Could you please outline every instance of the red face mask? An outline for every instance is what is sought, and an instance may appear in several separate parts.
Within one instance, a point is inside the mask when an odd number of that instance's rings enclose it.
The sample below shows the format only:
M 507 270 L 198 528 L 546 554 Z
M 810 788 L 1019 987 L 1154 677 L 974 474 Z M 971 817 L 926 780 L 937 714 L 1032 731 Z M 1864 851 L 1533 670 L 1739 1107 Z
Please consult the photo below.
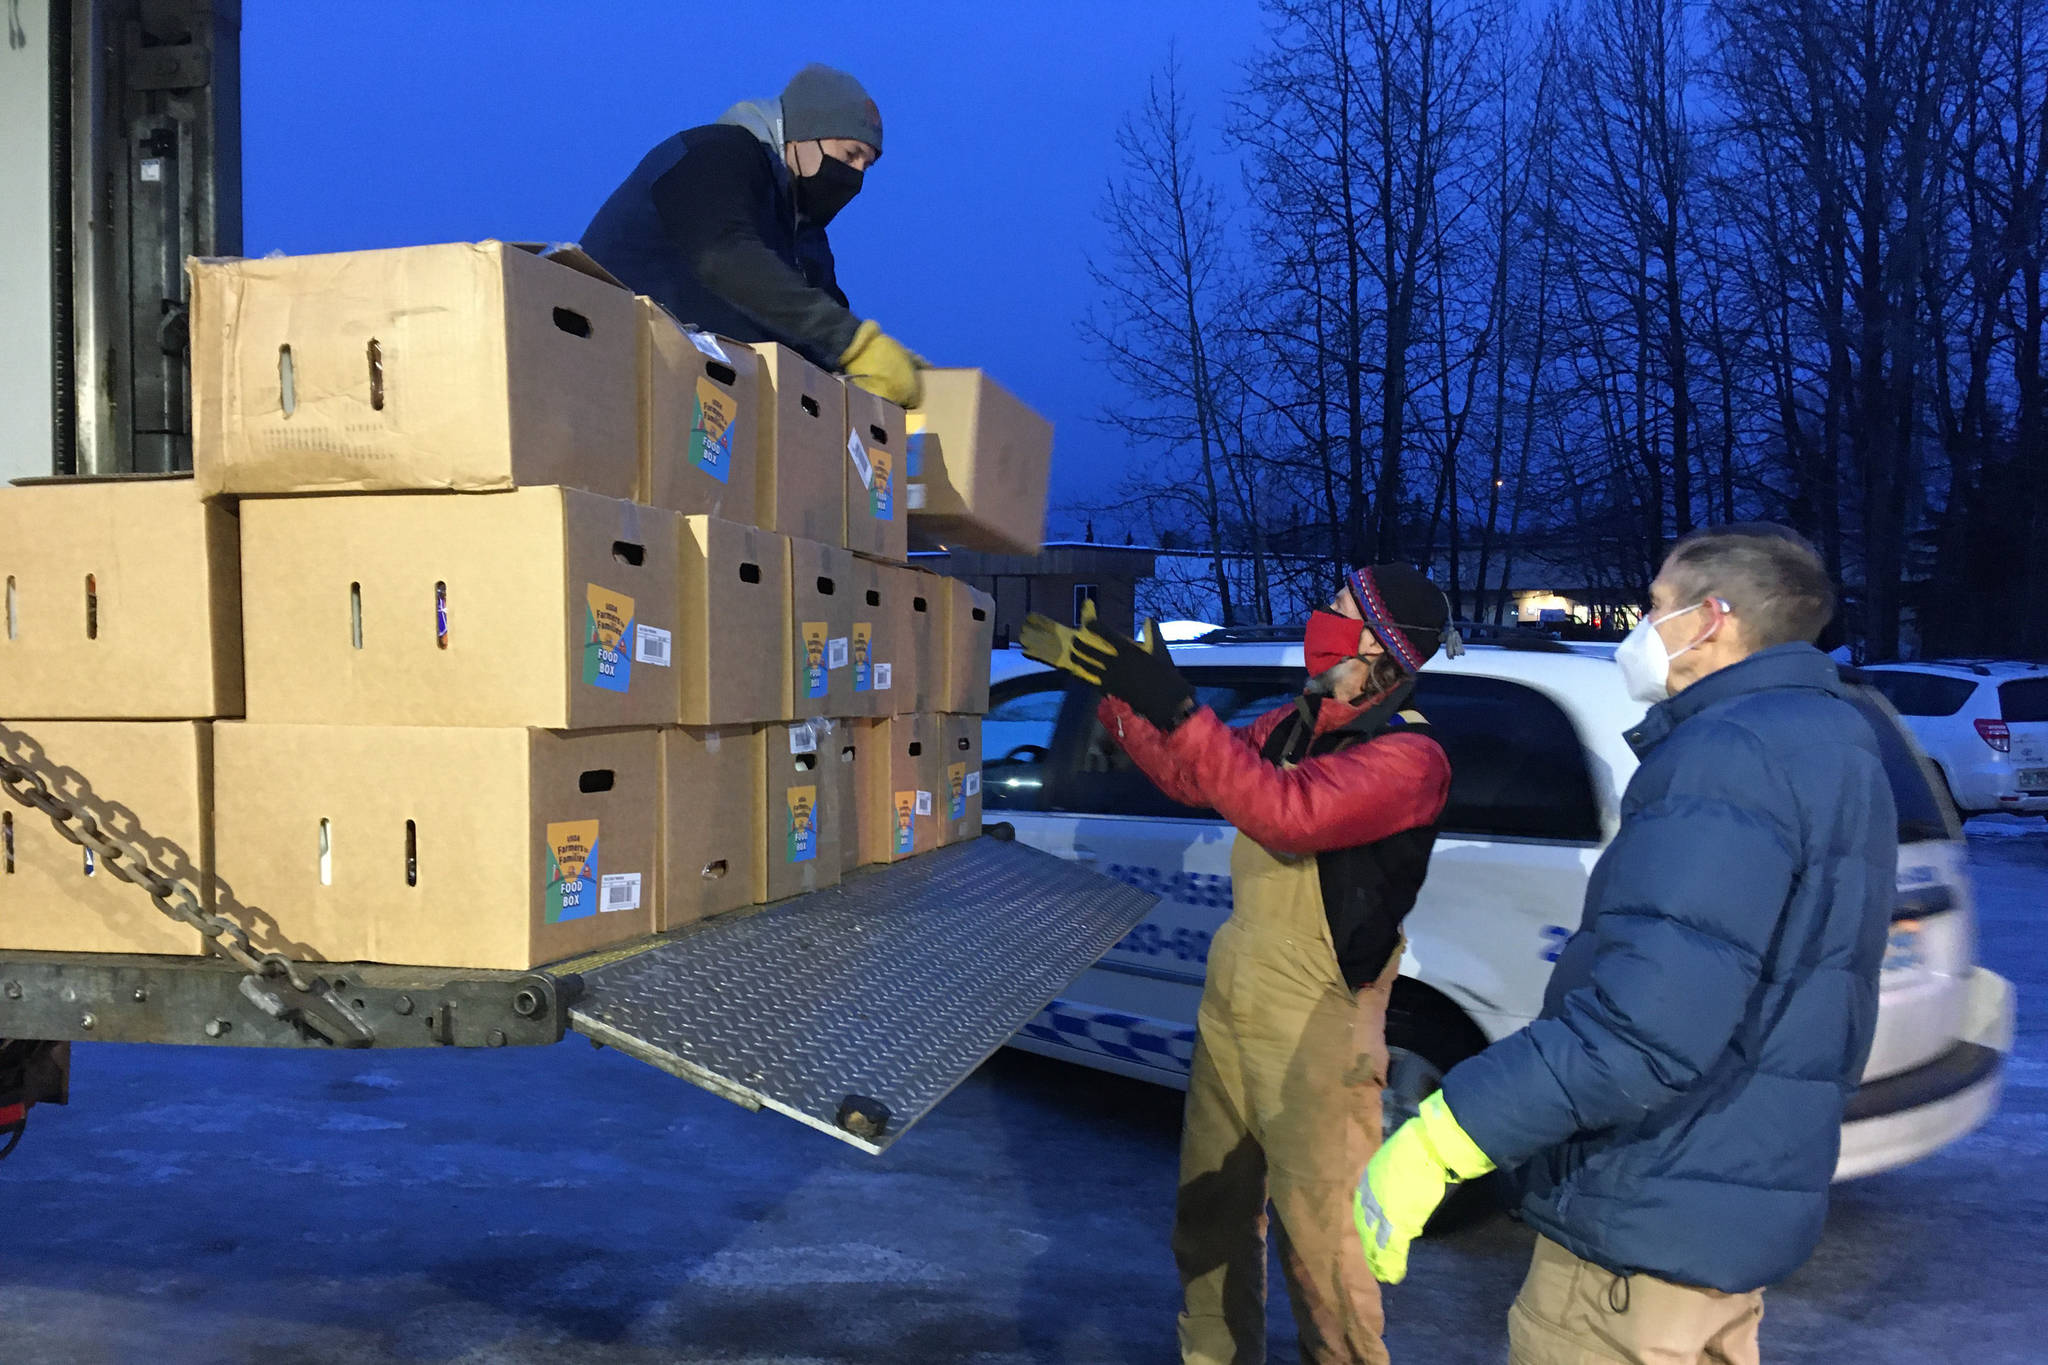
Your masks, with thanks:
M 1305 629 L 1304 642 L 1305 663 L 1309 677 L 1317 677 L 1343 661 L 1359 655 L 1365 624 L 1362 620 L 1323 610 L 1311 612 Z

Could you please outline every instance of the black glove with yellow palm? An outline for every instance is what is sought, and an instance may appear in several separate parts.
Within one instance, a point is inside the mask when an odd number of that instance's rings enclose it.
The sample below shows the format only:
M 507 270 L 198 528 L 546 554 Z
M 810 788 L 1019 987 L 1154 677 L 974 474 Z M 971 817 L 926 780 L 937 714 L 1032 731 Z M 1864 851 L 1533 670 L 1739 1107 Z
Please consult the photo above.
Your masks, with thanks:
M 1083 605 L 1081 626 L 1068 628 L 1036 613 L 1027 618 L 1019 639 L 1026 656 L 1069 673 L 1119 699 L 1161 731 L 1170 731 L 1193 710 L 1194 691 L 1174 666 L 1151 621 L 1144 622 L 1137 641 L 1100 624 L 1091 601 Z

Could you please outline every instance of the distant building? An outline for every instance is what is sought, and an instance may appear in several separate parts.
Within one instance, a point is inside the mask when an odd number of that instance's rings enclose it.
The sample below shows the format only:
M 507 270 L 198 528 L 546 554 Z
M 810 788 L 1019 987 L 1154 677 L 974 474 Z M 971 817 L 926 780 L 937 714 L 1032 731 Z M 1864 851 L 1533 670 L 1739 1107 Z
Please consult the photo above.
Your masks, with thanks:
M 994 597 L 996 608 L 996 630 L 999 640 L 1016 640 L 1026 615 L 1036 612 L 1070 625 L 1078 621 L 1082 601 L 1094 600 L 1099 618 L 1109 627 L 1129 635 L 1134 629 L 1138 584 L 1154 576 L 1157 549 L 1080 542 L 1052 542 L 1035 556 L 992 555 L 968 551 L 914 551 L 910 562 L 965 581 Z

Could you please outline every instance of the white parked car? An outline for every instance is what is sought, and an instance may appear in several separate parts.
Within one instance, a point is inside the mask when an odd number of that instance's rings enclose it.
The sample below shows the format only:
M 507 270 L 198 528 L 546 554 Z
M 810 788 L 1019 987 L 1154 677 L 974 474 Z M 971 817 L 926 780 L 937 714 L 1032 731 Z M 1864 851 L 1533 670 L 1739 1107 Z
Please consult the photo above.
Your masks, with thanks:
M 1559 947 L 1580 922 L 1587 877 L 1617 822 L 1618 800 L 1637 763 L 1622 734 L 1640 719 L 1607 649 L 1506 637 L 1427 667 L 1415 698 L 1451 758 L 1454 780 L 1427 882 L 1405 926 L 1409 943 L 1389 1012 L 1388 1127 L 1413 1113 L 1449 1067 L 1534 1018 Z M 1161 896 L 1155 911 L 1013 1041 L 1016 1047 L 1151 1081 L 1185 1087 L 1209 942 L 1233 905 L 1228 853 L 1235 832 L 1215 815 L 1168 802 L 1095 722 L 1092 694 L 1008 649 L 995 653 L 991 708 L 983 725 L 987 818 L 1012 822 L 1022 842 L 1089 865 Z M 2010 984 L 1974 962 L 1973 904 L 1957 822 L 1883 700 L 1867 695 L 1901 813 L 1898 898 L 1872 1055 L 1847 1115 L 1838 1179 L 1884 1170 L 1923 1156 L 1979 1126 L 1995 1107 L 2014 1023 Z M 1299 635 L 1225 631 L 1172 651 L 1203 703 L 1237 724 L 1296 697 L 1305 679 Z
M 1964 816 L 1998 811 L 2048 814 L 2048 665 L 1982 659 L 1872 664 L 1860 671 L 1867 682 L 1885 695 L 1945 779 L 1954 804 Z

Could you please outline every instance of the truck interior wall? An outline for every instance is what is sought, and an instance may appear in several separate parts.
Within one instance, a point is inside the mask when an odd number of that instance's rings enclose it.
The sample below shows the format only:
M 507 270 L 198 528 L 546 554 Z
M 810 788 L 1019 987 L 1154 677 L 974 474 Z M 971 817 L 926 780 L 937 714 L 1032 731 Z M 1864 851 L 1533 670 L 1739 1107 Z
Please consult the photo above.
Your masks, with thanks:
M 65 0 L 30 0 L 8 9 L 7 33 L 0 40 L 0 262 L 0 313 L 8 322 L 0 331 L 0 480 L 53 473 L 52 184 L 51 74 L 53 10 L 60 22 L 69 22 Z

